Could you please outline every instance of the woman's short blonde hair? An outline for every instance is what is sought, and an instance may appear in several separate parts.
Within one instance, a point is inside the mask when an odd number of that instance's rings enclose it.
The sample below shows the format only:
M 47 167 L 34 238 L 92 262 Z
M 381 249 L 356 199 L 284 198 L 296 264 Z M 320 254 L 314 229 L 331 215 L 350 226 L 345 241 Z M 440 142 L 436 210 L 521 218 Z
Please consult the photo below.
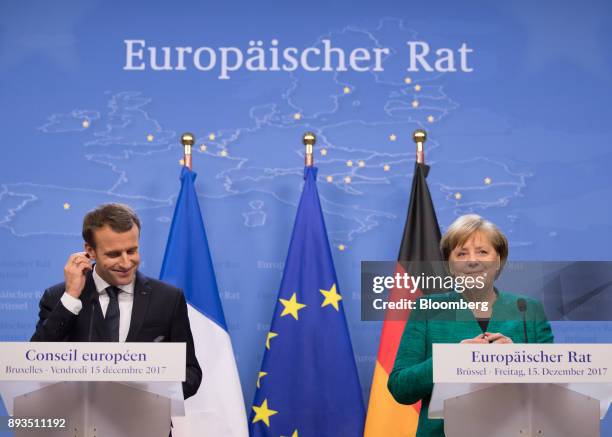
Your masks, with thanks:
M 464 244 L 475 232 L 480 231 L 487 235 L 490 242 L 500 257 L 501 269 L 504 266 L 508 256 L 508 240 L 498 227 L 491 222 L 476 214 L 468 214 L 459 217 L 451 224 L 442 237 L 440 243 L 440 249 L 443 256 L 444 260 L 448 260 L 453 249 Z

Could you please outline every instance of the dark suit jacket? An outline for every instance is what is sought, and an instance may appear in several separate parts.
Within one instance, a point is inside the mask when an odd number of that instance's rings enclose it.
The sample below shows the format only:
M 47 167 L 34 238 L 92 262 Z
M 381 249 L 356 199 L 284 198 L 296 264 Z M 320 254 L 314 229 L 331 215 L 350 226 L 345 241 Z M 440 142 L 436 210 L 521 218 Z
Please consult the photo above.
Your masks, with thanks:
M 201 383 L 202 372 L 195 354 L 193 338 L 188 317 L 185 297 L 180 289 L 168 284 L 145 276 L 137 272 L 134 290 L 134 298 L 130 326 L 126 342 L 147 342 L 158 341 L 186 343 L 186 380 L 183 384 L 184 397 L 188 398 L 196 393 Z M 79 314 L 75 315 L 64 307 L 60 300 L 65 290 L 65 284 L 61 283 L 48 288 L 40 300 L 39 320 L 31 341 L 65 341 L 69 342 L 110 341 L 110 336 L 105 328 L 97 290 L 91 272 L 88 272 L 85 287 L 80 297 L 83 307 Z

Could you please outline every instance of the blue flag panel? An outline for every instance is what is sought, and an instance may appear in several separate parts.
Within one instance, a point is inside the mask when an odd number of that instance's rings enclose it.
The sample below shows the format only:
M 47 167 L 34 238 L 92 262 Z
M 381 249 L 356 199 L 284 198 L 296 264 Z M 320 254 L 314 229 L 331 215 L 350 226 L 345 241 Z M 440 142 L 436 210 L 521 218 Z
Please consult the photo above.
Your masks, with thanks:
M 316 185 L 317 168 L 307 167 L 305 171 L 305 183 L 299 205 L 281 284 L 270 330 L 267 336 L 265 353 L 249 422 L 252 436 L 323 437 L 361 437 L 363 432 L 364 408 L 361 390 L 339 289 Z
M 189 304 L 228 331 L 218 291 L 217 284 L 198 200 L 194 185 L 197 174 L 183 167 L 181 175 L 181 189 L 179 194 L 169 235 L 160 275 L 161 279 L 182 288 Z

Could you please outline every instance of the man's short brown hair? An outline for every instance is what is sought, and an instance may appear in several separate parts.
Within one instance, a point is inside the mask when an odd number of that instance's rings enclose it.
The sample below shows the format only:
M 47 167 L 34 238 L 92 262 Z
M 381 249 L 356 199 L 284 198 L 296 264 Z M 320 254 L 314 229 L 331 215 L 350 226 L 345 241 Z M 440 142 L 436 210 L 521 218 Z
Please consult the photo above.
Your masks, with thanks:
M 130 231 L 135 224 L 140 232 L 141 227 L 140 220 L 134 211 L 127 205 L 116 203 L 103 204 L 88 212 L 85 216 L 83 222 L 82 234 L 84 241 L 95 249 L 94 231 L 106 225 L 110 226 L 113 231 L 120 233 Z
M 498 227 L 491 222 L 476 214 L 469 214 L 458 217 L 447 229 L 440 242 L 440 248 L 444 260 L 448 261 L 451 253 L 456 247 L 462 246 L 475 232 L 480 231 L 486 234 L 490 242 L 500 257 L 500 262 L 502 269 L 507 259 L 509 248 L 508 240 Z

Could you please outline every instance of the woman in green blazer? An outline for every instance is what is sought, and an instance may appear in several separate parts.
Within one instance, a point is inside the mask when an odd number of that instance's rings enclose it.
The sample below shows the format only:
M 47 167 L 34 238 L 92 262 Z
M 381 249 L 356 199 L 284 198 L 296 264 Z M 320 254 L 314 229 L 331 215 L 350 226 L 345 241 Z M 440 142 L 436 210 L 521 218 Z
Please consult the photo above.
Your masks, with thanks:
M 440 246 L 443 257 L 448 263 L 449 270 L 456 278 L 461 276 L 479 278 L 483 286 L 460 293 L 455 292 L 431 295 L 421 298 L 439 301 L 459 301 L 474 302 L 478 304 L 476 310 L 419 310 L 419 303 L 411 314 L 402 337 L 393 369 L 388 381 L 388 389 L 399 404 L 412 404 L 421 401 L 417 437 L 444 437 L 443 419 L 428 419 L 428 409 L 433 387 L 432 356 L 432 344 L 437 343 L 553 343 L 553 335 L 542 306 L 538 301 L 522 296 L 498 291 L 493 285 L 508 257 L 508 242 L 502 232 L 492 223 L 477 215 L 472 214 L 459 217 L 448 229 L 442 238 Z M 518 307 L 524 310 L 527 330 L 526 335 L 523 320 L 523 314 Z

